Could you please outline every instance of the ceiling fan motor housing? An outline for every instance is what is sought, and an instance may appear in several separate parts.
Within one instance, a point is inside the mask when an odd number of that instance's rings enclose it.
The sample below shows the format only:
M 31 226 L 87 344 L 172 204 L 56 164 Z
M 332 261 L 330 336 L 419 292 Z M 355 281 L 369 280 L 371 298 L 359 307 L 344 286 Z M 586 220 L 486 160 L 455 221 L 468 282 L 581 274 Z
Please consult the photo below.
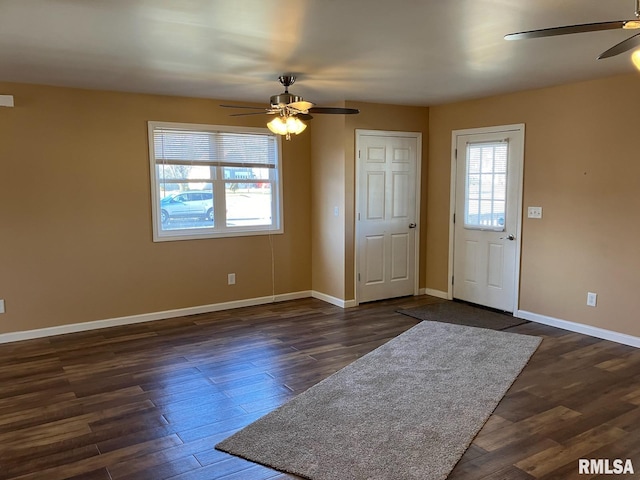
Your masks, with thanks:
M 277 95 L 270 96 L 270 103 L 273 108 L 282 107 L 294 102 L 303 101 L 303 97 L 285 92 Z
M 291 75 L 283 75 L 278 78 L 280 82 L 285 88 L 284 92 L 280 94 L 271 96 L 270 99 L 270 103 L 272 108 L 281 108 L 281 109 L 291 103 L 303 101 L 303 97 L 291 94 L 288 91 L 288 87 L 294 84 L 297 76 Z

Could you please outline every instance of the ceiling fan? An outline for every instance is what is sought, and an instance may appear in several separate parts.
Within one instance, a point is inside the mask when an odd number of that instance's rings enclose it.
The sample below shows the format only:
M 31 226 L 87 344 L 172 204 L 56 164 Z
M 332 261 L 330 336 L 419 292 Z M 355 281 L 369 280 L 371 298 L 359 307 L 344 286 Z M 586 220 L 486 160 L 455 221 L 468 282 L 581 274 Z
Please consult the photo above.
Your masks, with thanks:
M 310 114 L 358 114 L 360 110 L 351 108 L 331 107 L 316 107 L 314 103 L 306 101 L 300 96 L 289 93 L 288 88 L 295 83 L 296 77 L 293 75 L 283 75 L 278 77 L 279 81 L 285 88 L 284 92 L 270 97 L 270 105 L 268 108 L 247 106 L 231 105 L 220 105 L 220 107 L 259 110 L 252 112 L 231 114 L 231 116 L 240 116 L 266 114 L 269 115 L 277 115 L 274 119 L 267 123 L 267 127 L 274 133 L 285 136 L 288 141 L 291 134 L 299 134 L 306 128 L 306 124 L 300 120 L 310 120 L 314 117 Z
M 640 0 L 636 0 L 635 19 L 571 25 L 527 31 L 509 34 L 504 37 L 507 40 L 514 40 L 536 38 L 579 33 L 596 31 L 621 29 L 630 30 L 635 30 L 640 29 Z M 597 59 L 602 59 L 612 57 L 632 49 L 636 47 L 640 47 L 640 32 L 617 44 L 599 55 Z

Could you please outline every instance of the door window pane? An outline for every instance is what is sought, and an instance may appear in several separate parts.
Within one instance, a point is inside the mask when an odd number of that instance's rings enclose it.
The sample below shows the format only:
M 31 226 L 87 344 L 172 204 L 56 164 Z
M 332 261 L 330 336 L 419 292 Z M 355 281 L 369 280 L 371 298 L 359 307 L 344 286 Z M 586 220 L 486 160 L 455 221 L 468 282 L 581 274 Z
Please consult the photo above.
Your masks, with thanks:
M 508 142 L 497 142 L 495 143 L 468 143 L 467 148 L 466 183 L 465 188 L 465 228 L 486 229 L 504 231 L 506 208 L 506 189 Z

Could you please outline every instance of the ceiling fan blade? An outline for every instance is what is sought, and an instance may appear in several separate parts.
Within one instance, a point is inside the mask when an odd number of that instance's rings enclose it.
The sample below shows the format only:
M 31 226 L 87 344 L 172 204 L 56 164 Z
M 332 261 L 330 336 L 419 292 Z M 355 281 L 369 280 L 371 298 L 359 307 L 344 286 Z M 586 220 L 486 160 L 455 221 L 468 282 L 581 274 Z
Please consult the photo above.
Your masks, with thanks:
M 260 115 L 273 114 L 274 112 L 267 111 L 264 111 L 260 112 L 255 112 L 241 113 L 231 114 L 228 116 L 241 116 Z
M 640 46 L 640 32 L 614 46 L 601 54 L 598 58 L 599 59 L 609 58 L 632 49 L 636 47 Z
M 293 102 L 288 104 L 287 107 L 289 107 L 301 112 L 305 112 L 311 108 L 315 105 L 314 103 L 302 100 L 301 101 Z
M 296 115 L 297 117 L 303 120 L 312 120 L 313 118 L 313 116 L 309 114 L 307 114 L 301 113 Z
M 229 105 L 221 104 L 219 105 L 220 107 L 229 108 L 250 109 L 257 110 L 266 110 L 266 108 L 262 106 L 262 107 L 247 106 L 233 105 Z
M 357 114 L 361 112 L 357 109 L 336 107 L 313 107 L 308 110 L 308 113 L 313 114 Z
M 626 22 L 627 21 L 611 21 L 607 22 L 572 25 L 520 32 L 505 35 L 505 40 L 515 40 L 537 38 L 561 35 L 599 31 L 605 30 L 622 29 Z

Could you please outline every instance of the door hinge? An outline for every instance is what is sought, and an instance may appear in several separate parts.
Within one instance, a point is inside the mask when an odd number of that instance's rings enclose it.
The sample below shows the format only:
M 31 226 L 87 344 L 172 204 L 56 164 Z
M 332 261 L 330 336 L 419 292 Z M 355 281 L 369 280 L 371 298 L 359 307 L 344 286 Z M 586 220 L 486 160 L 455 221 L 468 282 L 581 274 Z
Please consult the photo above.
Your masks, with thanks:
M 361 158 L 361 150 L 358 150 L 358 158 Z
M 358 273 L 358 282 L 360 282 L 360 273 Z
M 454 212 L 453 217 L 453 222 L 455 225 L 456 221 L 456 215 Z
M 454 276 L 452 276 L 452 282 L 451 282 L 453 286 L 454 284 Z
M 454 156 L 457 161 L 457 156 L 458 152 L 457 147 L 454 152 Z

